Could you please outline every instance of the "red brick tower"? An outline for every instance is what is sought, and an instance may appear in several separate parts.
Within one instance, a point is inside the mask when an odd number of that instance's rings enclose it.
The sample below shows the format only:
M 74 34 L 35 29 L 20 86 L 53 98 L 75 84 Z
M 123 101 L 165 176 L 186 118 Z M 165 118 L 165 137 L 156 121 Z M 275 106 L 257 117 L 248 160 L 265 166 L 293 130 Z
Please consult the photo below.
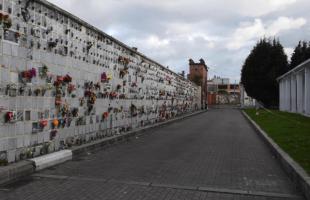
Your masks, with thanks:
M 189 80 L 196 83 L 197 85 L 201 86 L 202 91 L 201 94 L 202 95 L 201 100 L 202 101 L 201 103 L 204 109 L 205 108 L 206 108 L 208 102 L 207 97 L 207 88 L 208 72 L 208 68 L 204 60 L 202 59 L 201 58 L 199 63 L 195 63 L 191 58 L 189 61 Z

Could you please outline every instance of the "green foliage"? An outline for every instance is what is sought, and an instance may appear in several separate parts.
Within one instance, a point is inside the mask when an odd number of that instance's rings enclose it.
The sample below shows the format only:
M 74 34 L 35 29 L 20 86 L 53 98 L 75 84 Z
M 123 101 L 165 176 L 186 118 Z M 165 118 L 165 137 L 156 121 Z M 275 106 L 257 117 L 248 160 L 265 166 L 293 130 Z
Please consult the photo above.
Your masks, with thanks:
M 310 174 L 310 118 L 298 114 L 276 111 L 267 112 L 266 110 L 259 110 L 258 116 L 255 109 L 247 109 L 246 112 L 273 140 L 297 162 Z
M 287 57 L 284 52 L 283 47 L 278 40 L 268 40 L 265 38 L 260 40 L 252 50 L 250 54 L 246 59 L 244 64 L 242 68 L 241 77 L 241 81 L 244 86 L 246 91 L 249 96 L 256 99 L 261 102 L 267 107 L 278 107 L 279 101 L 279 94 L 278 83 L 276 79 L 281 75 L 288 71 L 288 66 Z
M 299 41 L 299 44 L 296 46 L 292 55 L 291 62 L 289 66 L 289 68 L 290 70 L 296 67 L 300 64 L 308 59 L 310 59 L 310 44 L 304 41 Z

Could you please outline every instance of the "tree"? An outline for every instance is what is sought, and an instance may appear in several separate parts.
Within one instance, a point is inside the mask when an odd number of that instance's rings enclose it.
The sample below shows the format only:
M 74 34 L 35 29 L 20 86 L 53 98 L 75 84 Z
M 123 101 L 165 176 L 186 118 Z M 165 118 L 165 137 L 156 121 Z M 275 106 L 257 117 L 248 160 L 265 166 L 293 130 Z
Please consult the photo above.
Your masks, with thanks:
M 296 46 L 292 55 L 291 61 L 289 67 L 290 70 L 296 67 L 303 62 L 310 58 L 310 46 L 307 42 L 303 41 L 299 41 L 298 45 Z
M 241 82 L 244 86 L 246 91 L 249 96 L 263 103 L 267 107 L 278 107 L 279 101 L 279 94 L 278 83 L 276 79 L 281 75 L 288 71 L 288 66 L 287 57 L 284 51 L 283 47 L 278 40 L 274 39 L 274 40 L 263 38 L 255 45 L 250 54 L 246 59 L 241 72 Z

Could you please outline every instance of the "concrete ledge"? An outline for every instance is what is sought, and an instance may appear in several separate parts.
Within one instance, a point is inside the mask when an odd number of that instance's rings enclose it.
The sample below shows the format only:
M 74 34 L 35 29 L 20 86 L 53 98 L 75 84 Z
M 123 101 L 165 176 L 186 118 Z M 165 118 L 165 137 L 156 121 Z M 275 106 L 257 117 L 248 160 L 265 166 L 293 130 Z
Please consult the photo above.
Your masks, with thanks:
M 309 176 L 299 164 L 297 163 L 285 152 L 267 135 L 267 133 L 262 130 L 256 122 L 254 122 L 243 110 L 242 112 L 245 117 L 250 123 L 254 128 L 258 134 L 263 140 L 270 148 L 275 156 L 281 164 L 286 173 L 287 173 L 296 186 L 303 194 L 307 200 L 310 200 L 310 178 Z
M 143 134 L 148 130 L 155 128 L 163 127 L 163 126 L 194 116 L 206 112 L 206 110 L 201 110 L 203 111 L 199 111 L 182 116 L 163 122 L 158 123 L 150 125 L 131 131 L 118 135 L 106 138 L 89 143 L 81 145 L 82 146 L 75 146 L 71 148 L 73 156 L 73 158 L 77 157 L 83 154 L 85 154 L 91 151 L 93 151 L 100 150 L 102 147 L 125 141 L 132 137 Z
M 22 161 L 5 167 L 1 167 L 0 170 L 0 185 L 6 184 L 12 182 L 13 182 L 23 177 L 30 175 L 34 172 L 34 163 L 31 161 Z
M 70 150 L 63 150 L 58 152 L 57 152 L 46 155 L 39 157 L 31 159 L 31 161 L 33 161 L 35 165 L 35 171 L 39 171 L 47 168 L 53 166 L 60 164 L 69 160 L 72 160 L 72 151 Z

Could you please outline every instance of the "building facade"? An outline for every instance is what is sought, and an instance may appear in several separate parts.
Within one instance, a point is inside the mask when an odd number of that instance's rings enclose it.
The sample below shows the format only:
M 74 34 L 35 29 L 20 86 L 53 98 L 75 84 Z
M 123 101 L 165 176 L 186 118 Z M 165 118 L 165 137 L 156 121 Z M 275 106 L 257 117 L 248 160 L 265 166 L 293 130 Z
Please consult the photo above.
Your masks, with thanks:
M 280 110 L 289 112 L 298 113 L 305 115 L 310 116 L 310 59 L 278 78 L 279 83 L 280 97 Z
M 208 101 L 210 105 L 221 104 L 236 104 L 240 103 L 240 85 L 238 84 L 231 84 L 229 78 L 223 78 L 216 76 L 215 75 L 212 79 L 208 80 Z
M 0 164 L 6 162 L 13 162 L 23 159 L 34 157 L 115 134 L 119 134 L 148 124 L 166 120 L 187 113 L 192 112 L 201 106 L 201 89 L 193 83 L 137 51 L 78 18 L 56 6 L 44 0 L 1 0 L 0 53 Z
M 207 95 L 208 73 L 208 69 L 206 64 L 204 60 L 202 59 L 200 59 L 199 63 L 195 63 L 191 58 L 189 61 L 189 74 L 188 79 L 200 86 L 201 86 L 201 104 L 203 108 L 207 108 L 206 107 L 208 103 Z
M 255 107 L 256 105 L 256 100 L 247 95 L 247 94 L 243 85 L 241 83 L 240 86 L 240 102 L 241 108 L 246 108 Z

